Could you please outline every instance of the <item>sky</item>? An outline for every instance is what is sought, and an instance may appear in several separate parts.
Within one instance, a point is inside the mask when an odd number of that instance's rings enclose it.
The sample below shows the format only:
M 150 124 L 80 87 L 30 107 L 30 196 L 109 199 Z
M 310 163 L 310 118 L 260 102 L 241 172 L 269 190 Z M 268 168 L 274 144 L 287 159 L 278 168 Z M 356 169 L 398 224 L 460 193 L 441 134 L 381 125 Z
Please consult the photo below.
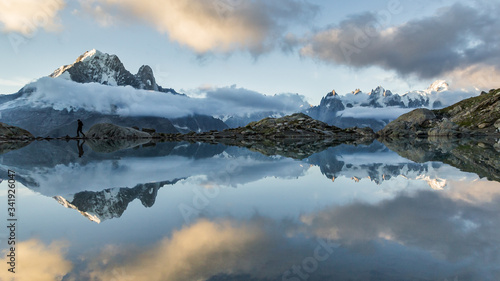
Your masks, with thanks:
M 91 49 L 117 55 L 131 73 L 136 73 L 141 65 L 151 65 L 158 84 L 194 96 L 209 90 L 234 86 L 268 95 L 296 93 L 305 96 L 308 102 L 316 105 L 324 95 L 334 89 L 341 94 L 358 89 L 369 91 L 380 85 L 397 93 L 426 89 L 434 80 L 445 79 L 454 89 L 486 90 L 500 87 L 500 1 L 466 0 L 435 0 L 431 1 L 379 0 L 330 1 L 314 0 L 146 0 L 142 1 L 126 0 L 0 0 L 0 94 L 14 93 L 27 83 L 50 74 L 60 66 L 73 63 L 78 56 Z

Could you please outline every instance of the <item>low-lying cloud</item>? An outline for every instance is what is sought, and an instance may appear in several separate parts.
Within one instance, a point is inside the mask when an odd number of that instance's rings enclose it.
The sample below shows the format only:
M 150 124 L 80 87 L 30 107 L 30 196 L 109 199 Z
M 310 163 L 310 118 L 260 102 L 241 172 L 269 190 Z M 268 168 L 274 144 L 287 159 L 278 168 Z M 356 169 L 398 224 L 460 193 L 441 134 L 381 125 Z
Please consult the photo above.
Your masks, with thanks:
M 317 32 L 308 38 L 304 39 L 305 44 L 300 50 L 301 55 L 337 65 L 344 65 L 356 68 L 361 68 L 377 66 L 387 70 L 392 70 L 404 77 L 410 75 L 423 79 L 433 79 L 437 77 L 452 77 L 465 69 L 476 72 L 488 67 L 498 72 L 500 68 L 500 20 L 498 16 L 500 9 L 500 4 L 482 4 L 475 6 L 468 6 L 461 4 L 456 4 L 439 10 L 433 15 L 425 18 L 412 20 L 400 25 L 389 26 L 387 19 L 382 22 L 374 13 L 367 13 L 350 17 L 339 24 Z M 486 80 L 482 81 L 467 79 L 469 83 L 491 85 L 493 81 Z
M 246 50 L 255 55 L 269 51 L 282 37 L 289 25 L 306 22 L 314 16 L 317 10 L 316 6 L 300 0 L 281 0 L 273 1 L 257 0 L 253 1 L 233 0 L 151 0 L 141 1 L 127 0 L 123 1 L 109 0 L 95 0 L 92 7 L 85 5 L 85 10 L 89 11 L 102 17 L 104 13 L 108 14 L 105 18 L 113 18 L 119 21 L 134 19 L 147 23 L 155 27 L 158 31 L 167 33 L 171 40 L 191 48 L 198 53 L 217 52 L 225 53 L 237 50 Z
M 388 107 L 384 108 L 371 108 L 367 109 L 362 107 L 355 107 L 351 108 L 346 108 L 345 110 L 337 112 L 337 116 L 342 117 L 362 118 L 366 118 L 380 120 L 393 120 L 404 114 L 413 110 L 413 108 Z
M 36 91 L 24 99 L 4 104 L 3 107 L 11 107 L 27 105 L 38 107 L 52 107 L 57 110 L 71 110 L 84 109 L 90 111 L 95 111 L 106 114 L 116 114 L 124 116 L 152 116 L 170 118 L 176 118 L 195 115 L 224 116 L 240 116 L 260 112 L 271 112 L 292 113 L 297 112 L 310 105 L 305 101 L 305 97 L 297 94 L 278 94 L 270 96 L 242 88 L 233 87 L 217 88 L 208 90 L 203 98 L 192 98 L 182 95 L 175 95 L 159 92 L 134 89 L 130 86 L 124 87 L 114 87 L 93 83 L 82 84 L 63 79 L 44 77 L 35 82 L 27 87 L 36 87 Z

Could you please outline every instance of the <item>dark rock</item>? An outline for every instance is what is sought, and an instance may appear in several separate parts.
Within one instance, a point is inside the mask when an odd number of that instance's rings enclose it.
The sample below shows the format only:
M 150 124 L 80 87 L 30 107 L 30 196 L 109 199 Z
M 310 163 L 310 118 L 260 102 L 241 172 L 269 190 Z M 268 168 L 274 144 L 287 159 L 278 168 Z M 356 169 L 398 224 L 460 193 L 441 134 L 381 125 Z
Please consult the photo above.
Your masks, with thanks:
M 135 76 L 139 83 L 139 85 L 142 89 L 149 90 L 158 91 L 158 86 L 156 83 L 155 76 L 154 78 L 153 70 L 148 65 L 144 65 L 142 66 L 141 66 L 138 72 Z
M 152 128 L 142 128 L 142 131 L 148 133 L 148 134 L 152 134 L 156 132 L 156 130 Z
M 430 110 L 426 109 L 416 109 L 408 113 L 402 115 L 398 118 L 390 123 L 382 130 L 377 133 L 380 135 L 390 137 L 395 137 L 413 135 L 422 135 L 426 134 L 427 128 L 432 121 L 436 119 L 436 115 Z

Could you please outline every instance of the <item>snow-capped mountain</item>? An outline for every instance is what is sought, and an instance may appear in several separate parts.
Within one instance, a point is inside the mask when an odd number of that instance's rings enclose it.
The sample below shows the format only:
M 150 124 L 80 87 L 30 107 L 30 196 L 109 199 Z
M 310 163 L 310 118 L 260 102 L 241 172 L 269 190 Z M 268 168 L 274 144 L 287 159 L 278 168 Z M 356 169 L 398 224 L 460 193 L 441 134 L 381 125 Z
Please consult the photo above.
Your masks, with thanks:
M 196 109 L 191 109 L 191 103 L 195 103 L 192 99 L 173 90 L 161 87 L 157 84 L 151 68 L 145 65 L 140 68 L 137 74 L 133 75 L 125 68 L 117 56 L 106 54 L 96 50 L 91 50 L 78 57 L 74 63 L 60 67 L 47 77 L 43 77 L 25 86 L 15 94 L 3 96 L 0 100 L 0 121 L 6 123 L 26 129 L 36 136 L 45 136 L 58 137 L 68 135 L 73 136 L 76 132 L 76 120 L 81 119 L 85 125 L 84 130 L 90 128 L 93 124 L 107 122 L 123 126 L 136 126 L 144 128 L 152 128 L 164 133 L 174 133 L 192 131 L 198 131 L 221 130 L 227 127 L 222 121 L 206 114 L 198 114 Z M 179 109 L 174 105 L 183 104 L 186 108 Z
M 393 93 L 380 86 L 366 93 L 358 89 L 344 95 L 340 95 L 333 91 L 328 93 L 321 101 L 320 105 L 308 109 L 305 113 L 314 118 L 342 128 L 355 126 L 362 127 L 368 126 L 375 130 L 380 130 L 389 122 L 401 115 L 415 108 L 441 108 L 453 104 L 465 98 L 477 95 L 469 92 L 459 92 L 451 91 L 447 81 L 439 80 L 430 85 L 426 90 L 411 91 L 401 95 Z
M 178 94 L 174 89 L 165 89 L 157 84 L 152 69 L 147 65 L 141 66 L 137 74 L 134 75 L 127 70 L 117 56 L 104 53 L 94 49 L 79 56 L 73 64 L 61 66 L 48 76 L 54 78 L 58 77 L 80 83 L 96 83 L 113 86 L 131 86 L 136 89 L 140 89 L 164 92 Z

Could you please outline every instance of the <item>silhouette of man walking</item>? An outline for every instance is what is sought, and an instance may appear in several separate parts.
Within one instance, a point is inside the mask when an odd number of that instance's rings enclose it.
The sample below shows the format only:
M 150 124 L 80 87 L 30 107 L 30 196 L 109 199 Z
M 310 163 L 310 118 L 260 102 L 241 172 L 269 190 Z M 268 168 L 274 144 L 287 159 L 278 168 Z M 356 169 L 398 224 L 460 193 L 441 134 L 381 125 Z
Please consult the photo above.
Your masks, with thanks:
M 78 125 L 77 132 L 77 137 L 79 137 L 80 132 L 83 136 L 84 138 L 85 136 L 85 135 L 82 130 L 83 126 L 83 122 L 79 119 L 77 121 Z

